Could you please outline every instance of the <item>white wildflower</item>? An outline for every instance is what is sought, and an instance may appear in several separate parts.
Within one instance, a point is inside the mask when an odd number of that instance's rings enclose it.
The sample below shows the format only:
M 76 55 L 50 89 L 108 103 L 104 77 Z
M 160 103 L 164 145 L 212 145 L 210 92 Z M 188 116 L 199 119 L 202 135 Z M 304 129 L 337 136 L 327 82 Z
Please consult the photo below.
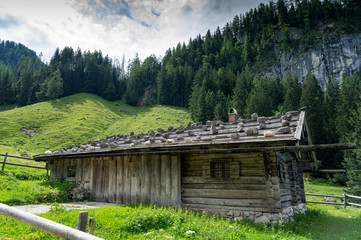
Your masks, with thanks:
M 190 235 L 195 234 L 195 231 L 189 230 L 186 232 L 186 235 Z
M 154 231 L 146 233 L 145 232 L 144 236 L 147 236 L 152 234 L 153 232 Z

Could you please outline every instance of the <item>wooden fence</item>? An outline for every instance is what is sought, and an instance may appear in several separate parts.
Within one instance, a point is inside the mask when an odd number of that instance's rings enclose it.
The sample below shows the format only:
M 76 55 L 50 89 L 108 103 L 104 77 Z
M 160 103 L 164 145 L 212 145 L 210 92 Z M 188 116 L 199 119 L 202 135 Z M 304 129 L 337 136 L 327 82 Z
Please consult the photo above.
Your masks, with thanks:
M 349 195 L 345 193 L 342 195 L 331 195 L 319 194 L 305 193 L 306 196 L 313 196 L 326 197 L 339 198 L 343 199 L 343 202 L 340 203 L 328 201 L 306 201 L 306 203 L 315 203 L 319 204 L 338 205 L 343 205 L 346 210 L 347 205 L 348 206 L 352 206 L 361 207 L 361 204 L 358 204 L 348 201 L 350 199 L 354 199 L 361 200 L 361 196 L 357 196 Z
M 69 227 L 47 219 L 37 216 L 33 214 L 22 211 L 4 204 L 0 203 L 0 213 L 6 216 L 14 219 L 36 228 L 47 232 L 55 236 L 61 237 L 61 238 L 69 240 L 104 240 L 104 239 L 85 233 L 85 229 L 82 231 L 75 229 Z M 78 226 L 79 228 L 79 221 Z M 86 222 L 85 227 L 86 229 Z
M 22 164 L 7 162 L 8 157 L 9 158 L 13 158 L 29 160 L 33 160 L 35 159 L 26 157 L 10 155 L 7 153 L 5 154 L 0 154 L 0 156 L 3 156 L 4 158 L 4 159 L 0 164 L 2 164 L 2 173 L 4 170 L 6 165 L 12 165 L 16 166 L 25 167 L 41 169 L 47 170 L 47 174 L 48 173 L 48 169 L 46 165 L 46 167 L 35 166 L 31 165 Z

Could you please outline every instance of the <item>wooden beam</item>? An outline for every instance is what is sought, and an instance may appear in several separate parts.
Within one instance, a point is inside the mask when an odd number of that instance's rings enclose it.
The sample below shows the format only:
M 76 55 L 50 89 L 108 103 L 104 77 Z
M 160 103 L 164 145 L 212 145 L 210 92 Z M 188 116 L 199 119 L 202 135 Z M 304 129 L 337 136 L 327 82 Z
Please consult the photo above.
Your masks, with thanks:
M 318 169 L 317 171 L 325 173 L 346 173 L 346 169 Z
M 19 156 L 9 155 L 7 153 L 5 154 L 0 154 L 0 156 L 5 156 L 13 158 L 23 159 L 28 160 L 35 160 L 32 158 Z
M 43 161 L 48 159 L 65 158 L 96 157 L 100 156 L 104 157 L 109 156 L 121 156 L 144 155 L 176 155 L 181 153 L 190 154 L 200 154 L 233 153 L 238 153 L 261 152 L 301 152 L 324 151 L 354 149 L 356 148 L 356 144 L 352 143 L 341 143 L 339 144 L 322 144 L 310 145 L 288 146 L 259 147 L 245 147 L 218 149 L 198 149 L 194 150 L 188 149 L 157 150 L 163 148 L 154 149 L 154 151 L 148 151 L 144 152 L 135 150 L 134 152 L 129 152 L 129 149 L 123 152 L 104 152 L 79 154 L 59 155 L 48 156 L 46 157 L 42 156 L 36 157 L 36 161 Z M 191 148 L 193 147 L 189 146 Z
M 3 164 L 3 168 L 4 170 L 4 165 L 11 165 L 25 167 L 34 168 L 43 169 L 47 170 L 47 168 L 38 166 L 34 166 L 21 164 L 6 162 L 4 160 L 4 162 L 0 162 L 1 165 L 1 163 Z

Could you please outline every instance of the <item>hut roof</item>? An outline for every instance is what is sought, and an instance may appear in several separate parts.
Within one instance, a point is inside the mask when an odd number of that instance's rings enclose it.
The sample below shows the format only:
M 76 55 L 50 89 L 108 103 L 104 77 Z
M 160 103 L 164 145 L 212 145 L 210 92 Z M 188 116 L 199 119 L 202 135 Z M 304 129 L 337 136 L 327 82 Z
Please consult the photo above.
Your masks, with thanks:
M 119 134 L 108 136 L 103 139 L 95 139 L 83 144 L 71 146 L 53 151 L 47 151 L 43 154 L 33 157 L 37 160 L 45 160 L 53 158 L 60 158 L 70 156 L 77 156 L 93 154 L 116 153 L 126 152 L 149 151 L 180 149 L 190 149 L 194 147 L 202 148 L 212 146 L 236 144 L 265 144 L 279 142 L 295 142 L 300 139 L 304 129 L 305 119 L 305 112 L 295 111 L 291 111 L 283 115 L 279 114 L 272 117 L 258 117 L 257 114 L 252 114 L 252 119 L 248 120 L 244 119 L 239 119 L 233 123 L 225 123 L 221 121 L 209 121 L 204 125 L 201 123 L 189 123 L 185 126 L 172 127 L 171 126 L 166 129 L 149 130 L 148 133 L 142 133 L 136 134 L 132 132 L 129 134 Z

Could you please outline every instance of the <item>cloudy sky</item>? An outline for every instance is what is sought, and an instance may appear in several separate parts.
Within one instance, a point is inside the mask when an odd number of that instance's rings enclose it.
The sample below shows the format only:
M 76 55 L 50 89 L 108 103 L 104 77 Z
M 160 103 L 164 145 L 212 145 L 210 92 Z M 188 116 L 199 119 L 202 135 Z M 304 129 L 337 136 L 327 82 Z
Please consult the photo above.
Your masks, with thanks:
M 262 0 L 10 0 L 0 0 L 0 39 L 19 42 L 36 51 L 38 55 L 42 52 L 44 60 L 48 62 L 53 54 L 56 48 L 63 49 L 66 45 L 75 49 L 79 47 L 83 50 L 99 50 L 113 58 L 121 59 L 124 53 L 126 59 L 133 59 L 137 52 L 142 60 L 152 54 L 162 57 L 167 49 L 174 46 L 179 42 L 188 42 L 190 38 L 194 38 L 199 34 L 204 35 L 209 28 L 213 33 L 217 26 L 223 27 L 228 22 L 232 20 L 235 15 L 246 12 L 251 8 L 257 7 L 260 2 L 269 2 Z

